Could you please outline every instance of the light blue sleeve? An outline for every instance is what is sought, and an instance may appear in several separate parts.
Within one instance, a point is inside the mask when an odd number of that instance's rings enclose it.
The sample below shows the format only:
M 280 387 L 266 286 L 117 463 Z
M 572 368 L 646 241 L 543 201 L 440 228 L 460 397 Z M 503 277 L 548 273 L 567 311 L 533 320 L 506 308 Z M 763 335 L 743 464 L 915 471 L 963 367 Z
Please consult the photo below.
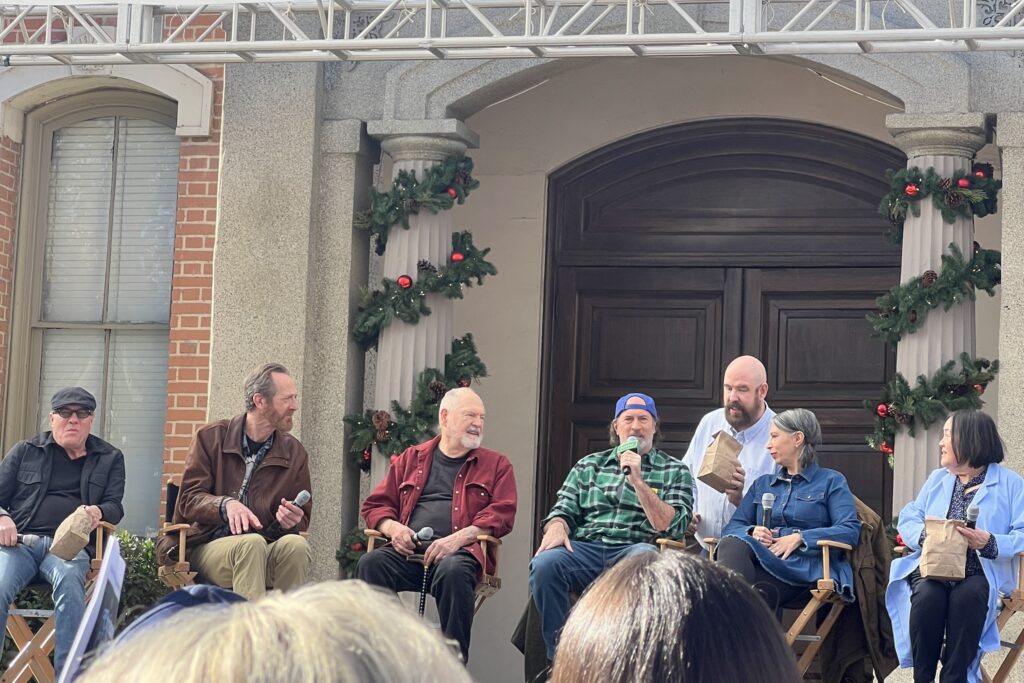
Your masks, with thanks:
M 927 511 L 928 501 L 932 494 L 933 489 L 940 485 L 943 474 L 943 470 L 936 470 L 929 477 L 919 493 L 916 499 L 906 504 L 899 514 L 898 519 L 897 530 L 906 546 L 915 551 L 920 549 L 920 539 L 925 527 L 925 518 Z

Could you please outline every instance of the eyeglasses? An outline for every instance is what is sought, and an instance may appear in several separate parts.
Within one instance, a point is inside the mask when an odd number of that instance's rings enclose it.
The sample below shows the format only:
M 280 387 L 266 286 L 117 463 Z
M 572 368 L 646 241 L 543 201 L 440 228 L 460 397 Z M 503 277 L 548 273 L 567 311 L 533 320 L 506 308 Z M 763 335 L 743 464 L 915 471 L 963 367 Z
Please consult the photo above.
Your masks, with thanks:
M 66 408 L 56 410 L 52 412 L 57 415 L 58 415 L 63 419 L 69 419 L 74 414 L 79 420 L 83 420 L 93 415 L 93 410 L 83 409 L 74 410 Z

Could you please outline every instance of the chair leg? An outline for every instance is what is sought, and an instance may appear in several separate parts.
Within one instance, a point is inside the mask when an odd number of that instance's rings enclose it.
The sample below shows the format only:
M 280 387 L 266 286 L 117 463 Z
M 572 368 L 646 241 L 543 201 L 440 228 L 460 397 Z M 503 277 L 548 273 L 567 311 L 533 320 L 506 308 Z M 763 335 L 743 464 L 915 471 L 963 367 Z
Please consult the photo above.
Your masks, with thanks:
M 1024 647 L 1024 628 L 1023 626 L 1014 643 L 1014 646 L 1010 648 L 995 675 L 992 679 L 992 683 L 1004 683 L 1008 678 L 1010 672 L 1019 658 Z
M 823 604 L 823 600 L 819 599 L 815 594 L 807 604 L 786 634 L 787 643 L 791 646 L 795 643 L 796 639 L 802 632 L 806 625 L 817 612 Z
M 33 634 L 25 619 L 18 615 L 10 615 L 8 623 L 8 630 L 19 651 L 0 681 L 4 683 L 26 683 L 34 678 L 39 683 L 54 683 L 55 673 L 48 657 L 55 646 L 55 624 L 53 616 L 48 617 L 38 631 Z
M 815 656 L 843 610 L 846 604 L 840 601 L 832 602 L 828 615 L 816 631 L 816 640 L 811 641 L 801 656 L 798 664 L 801 676 L 806 675 Z

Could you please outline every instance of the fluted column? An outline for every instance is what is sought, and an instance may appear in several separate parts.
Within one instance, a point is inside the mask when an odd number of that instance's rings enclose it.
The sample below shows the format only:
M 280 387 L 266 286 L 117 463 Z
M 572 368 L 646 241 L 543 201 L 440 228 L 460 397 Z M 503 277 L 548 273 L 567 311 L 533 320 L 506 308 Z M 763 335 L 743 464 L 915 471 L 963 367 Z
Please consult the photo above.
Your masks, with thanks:
M 908 167 L 933 168 L 943 177 L 951 177 L 957 170 L 969 170 L 975 154 L 986 142 L 987 134 L 984 113 L 927 115 L 894 114 L 887 117 L 887 124 L 898 146 L 908 155 Z M 930 311 L 923 326 L 900 340 L 897 351 L 897 370 L 913 384 L 920 374 L 930 376 L 949 360 L 958 360 L 962 352 L 975 353 L 975 321 L 973 300 L 945 311 L 940 307 Z M 920 217 L 908 212 L 904 227 L 900 282 L 905 282 L 929 270 L 941 271 L 941 255 L 948 251 L 949 243 L 956 243 L 968 258 L 973 253 L 974 219 L 958 217 L 953 224 L 946 223 L 930 197 L 920 201 Z M 918 427 L 915 437 L 910 437 L 906 430 L 900 430 L 896 436 L 894 462 L 893 510 L 896 515 L 904 504 L 915 497 L 930 472 L 938 466 L 938 443 L 941 437 L 942 423 L 936 423 L 926 431 Z
M 998 114 L 997 142 L 1000 147 L 1003 185 L 999 200 L 1001 224 L 1002 275 L 999 341 L 1000 385 L 1007 388 L 998 407 L 998 426 L 1006 445 L 1006 464 L 1019 472 L 1024 471 L 1024 405 L 1016 398 L 1014 389 L 1024 383 L 1024 258 L 1024 112 L 1011 112 Z
M 374 404 L 385 410 L 394 399 L 408 407 L 420 372 L 429 367 L 443 369 L 445 355 L 450 349 L 452 337 L 452 300 L 434 293 L 425 300 L 432 312 L 414 325 L 396 319 L 382 330 L 378 343 Z M 422 180 L 424 171 L 454 154 L 462 154 L 477 144 L 478 137 L 459 120 L 409 122 L 383 121 L 368 123 L 368 132 L 381 141 L 381 150 L 393 160 L 392 179 L 402 170 L 415 171 L 417 178 Z M 399 225 L 391 228 L 381 266 L 381 277 L 393 279 L 405 274 L 416 280 L 418 262 L 425 259 L 437 266 L 446 265 L 451 251 L 452 211 L 442 211 L 436 214 L 424 210 L 410 218 L 410 230 L 405 230 Z M 371 480 L 380 481 L 388 463 L 383 459 L 375 458 L 371 470 Z

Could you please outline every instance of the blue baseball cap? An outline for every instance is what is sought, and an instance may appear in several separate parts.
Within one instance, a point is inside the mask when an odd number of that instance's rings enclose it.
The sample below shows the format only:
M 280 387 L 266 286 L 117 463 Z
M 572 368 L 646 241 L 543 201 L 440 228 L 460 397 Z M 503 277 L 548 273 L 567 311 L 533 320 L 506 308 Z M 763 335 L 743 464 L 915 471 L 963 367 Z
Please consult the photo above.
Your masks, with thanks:
M 658 416 L 654 400 L 648 395 L 641 393 L 630 393 L 619 398 L 616 404 L 614 419 L 617 419 L 620 414 L 628 409 L 642 409 L 647 411 L 657 420 Z M 635 401 L 630 402 L 631 399 L 640 399 L 642 403 Z

